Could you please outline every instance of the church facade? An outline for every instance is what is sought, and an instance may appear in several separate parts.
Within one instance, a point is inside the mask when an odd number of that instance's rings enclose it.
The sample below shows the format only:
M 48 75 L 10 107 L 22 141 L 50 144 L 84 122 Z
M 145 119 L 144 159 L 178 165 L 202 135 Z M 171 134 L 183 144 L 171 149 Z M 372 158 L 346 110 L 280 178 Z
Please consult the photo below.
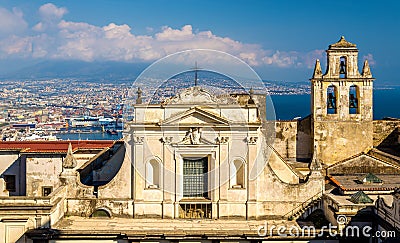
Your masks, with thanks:
M 164 218 L 234 218 L 251 219 L 278 218 L 287 213 L 288 209 L 317 194 L 322 194 L 323 186 L 322 177 L 312 175 L 304 182 L 304 176 L 285 162 L 273 148 L 267 145 L 262 123 L 261 111 L 266 107 L 256 105 L 265 97 L 253 94 L 216 97 L 200 87 L 196 86 L 184 91 L 177 96 L 155 105 L 139 104 L 135 106 L 135 121 L 130 124 L 130 131 L 126 137 L 129 145 L 127 149 L 131 154 L 134 170 L 132 177 L 134 208 L 134 217 L 145 217 L 154 216 Z
M 385 184 L 389 179 L 379 180 L 375 178 L 393 178 L 400 172 L 400 157 L 390 152 L 392 144 L 397 145 L 399 121 L 372 121 L 372 98 L 373 80 L 367 60 L 360 74 L 358 68 L 358 48 L 342 38 L 327 49 L 327 71 L 323 74 L 318 59 L 311 80 L 312 115 L 299 120 L 287 121 L 273 121 L 274 137 L 267 130 L 271 122 L 265 119 L 265 95 L 251 91 L 245 94 L 214 95 L 200 86 L 194 86 L 157 104 L 144 104 L 139 96 L 134 107 L 134 120 L 126 124 L 123 141 L 97 146 L 81 147 L 75 142 L 55 153 L 38 151 L 28 156 L 6 142 L 0 143 L 0 161 L 5 164 L 0 172 L 0 242 L 63 242 L 67 240 L 98 242 L 163 242 L 195 240 L 205 242 L 253 241 L 275 239 L 276 235 L 261 237 L 256 227 L 266 221 L 286 225 L 297 225 L 295 219 L 309 215 L 315 209 L 323 210 L 324 216 L 333 223 L 339 214 L 346 213 L 350 220 L 358 220 L 356 208 L 360 210 L 374 205 L 349 200 L 351 191 L 364 190 L 366 194 L 389 195 L 395 190 Z M 379 184 L 359 184 L 351 188 L 335 182 L 355 176 L 359 177 L 367 173 L 375 174 L 364 178 L 372 178 Z M 11 179 L 13 175 L 21 190 L 13 193 Z M 374 190 L 381 184 L 381 191 Z

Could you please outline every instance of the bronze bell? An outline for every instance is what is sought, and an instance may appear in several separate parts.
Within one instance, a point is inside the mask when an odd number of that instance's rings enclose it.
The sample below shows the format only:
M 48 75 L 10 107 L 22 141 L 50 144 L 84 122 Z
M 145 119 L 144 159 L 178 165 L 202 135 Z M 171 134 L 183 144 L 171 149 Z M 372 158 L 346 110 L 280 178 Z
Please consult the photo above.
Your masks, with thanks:
M 354 94 L 350 94 L 350 102 L 349 107 L 352 108 L 357 108 L 358 104 L 357 105 L 358 101 L 357 103 L 357 98 L 355 98 Z
M 346 62 L 342 61 L 340 63 L 340 72 L 338 73 L 343 74 L 345 74 L 346 73 L 345 68 L 345 63 Z
M 335 98 L 332 93 L 329 93 L 328 96 L 328 109 L 332 109 L 336 108 L 335 102 Z

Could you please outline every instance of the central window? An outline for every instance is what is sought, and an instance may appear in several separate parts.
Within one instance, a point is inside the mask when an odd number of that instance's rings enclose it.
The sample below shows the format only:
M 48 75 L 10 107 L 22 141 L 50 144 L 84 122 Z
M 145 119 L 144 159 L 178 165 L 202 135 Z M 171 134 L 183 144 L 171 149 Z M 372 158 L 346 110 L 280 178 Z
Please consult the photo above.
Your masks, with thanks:
M 207 198 L 208 196 L 208 180 L 207 176 L 208 168 L 208 156 L 203 158 L 183 158 L 183 197 L 200 198 L 198 197 Z

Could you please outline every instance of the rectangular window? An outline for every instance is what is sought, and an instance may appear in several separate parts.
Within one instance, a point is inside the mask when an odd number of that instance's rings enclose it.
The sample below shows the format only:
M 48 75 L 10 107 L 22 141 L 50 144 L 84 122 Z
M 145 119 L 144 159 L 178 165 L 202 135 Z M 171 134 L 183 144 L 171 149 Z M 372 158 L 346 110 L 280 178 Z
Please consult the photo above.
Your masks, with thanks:
M 205 157 L 200 159 L 195 159 L 185 158 L 183 162 L 183 197 L 207 197 L 208 193 L 208 179 L 207 175 L 208 169 L 208 159 L 209 158 Z
M 53 187 L 49 186 L 45 186 L 43 187 L 42 188 L 42 196 L 46 197 L 47 196 L 51 194 L 52 193 Z
M 3 177 L 5 181 L 6 185 L 6 189 L 10 192 L 15 192 L 16 190 L 16 176 L 14 175 L 4 175 Z

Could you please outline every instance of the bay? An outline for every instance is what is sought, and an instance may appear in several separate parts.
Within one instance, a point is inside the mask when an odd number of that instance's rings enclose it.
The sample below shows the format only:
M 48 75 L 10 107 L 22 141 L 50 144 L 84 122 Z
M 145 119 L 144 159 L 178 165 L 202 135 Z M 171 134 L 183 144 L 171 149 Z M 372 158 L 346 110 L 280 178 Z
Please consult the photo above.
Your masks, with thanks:
M 309 94 L 303 94 L 299 95 L 271 95 L 272 102 L 273 102 L 277 121 L 278 120 L 290 120 L 296 117 L 305 117 L 311 113 L 311 98 Z M 396 87 L 386 88 L 380 88 L 374 89 L 373 94 L 373 114 L 374 120 L 378 120 L 382 119 L 386 117 L 396 118 L 400 118 L 400 87 Z
M 297 117 L 301 117 L 303 118 L 311 114 L 311 98 L 309 94 L 301 94 L 297 95 L 271 95 L 271 99 L 273 103 L 277 120 L 291 120 Z M 374 120 L 379 120 L 387 117 L 396 118 L 400 118 L 400 87 L 385 88 L 380 88 L 374 89 L 373 96 L 373 114 Z M 59 133 L 55 134 L 58 139 L 65 140 L 117 140 L 123 137 L 121 131 L 116 135 L 108 134 L 110 133 L 96 131 L 93 133 L 80 133 L 76 131 L 72 133 Z

